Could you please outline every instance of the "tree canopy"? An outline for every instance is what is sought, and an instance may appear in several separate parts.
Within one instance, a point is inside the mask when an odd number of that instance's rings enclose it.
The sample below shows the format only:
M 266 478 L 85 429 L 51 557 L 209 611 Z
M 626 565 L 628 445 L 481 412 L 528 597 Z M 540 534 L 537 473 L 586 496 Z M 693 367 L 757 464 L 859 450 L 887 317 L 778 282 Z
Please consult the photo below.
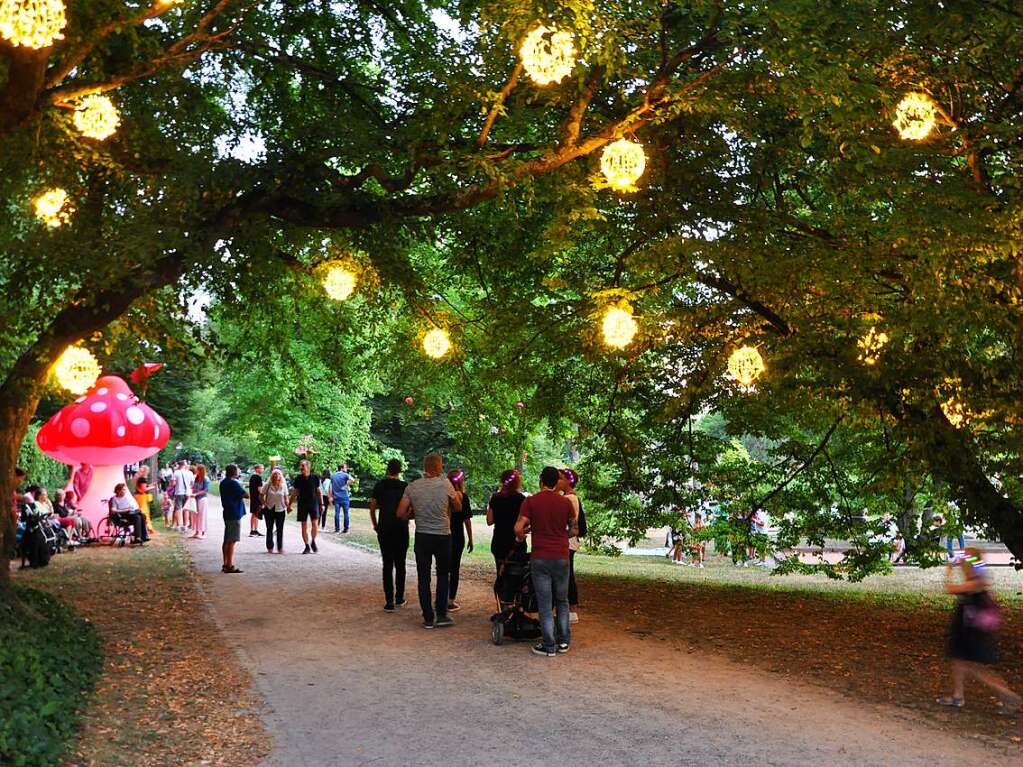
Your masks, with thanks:
M 147 7 L 83 0 L 70 3 L 64 39 L 38 52 L 0 40 L 0 277 L 8 302 L 0 310 L 10 341 L 0 353 L 1 470 L 5 479 L 47 384 L 47 370 L 68 344 L 85 340 L 109 365 L 129 367 L 145 358 L 204 358 L 220 391 L 232 390 L 238 427 L 276 445 L 306 433 L 300 415 L 307 412 L 338 451 L 375 461 L 384 454 L 370 432 L 372 402 L 404 419 L 439 417 L 457 455 L 487 468 L 515 463 L 530 444 L 578 449 L 602 532 L 628 536 L 712 495 L 740 522 L 762 508 L 782 520 L 785 539 L 848 537 L 858 546 L 845 569 L 861 575 L 880 563 L 879 515 L 893 513 L 910 541 L 920 533 L 920 508 L 955 499 L 965 522 L 998 536 L 1023 557 L 1019 412 L 1021 159 L 1023 11 L 1008 2 L 723 2 L 492 2 L 184 3 Z M 571 32 L 579 60 L 560 83 L 540 87 L 524 73 L 517 48 L 540 20 Z M 643 145 L 647 166 L 633 193 L 611 191 L 599 172 L 601 151 L 622 136 Z M 122 118 L 117 133 L 101 142 L 75 129 L 74 106 L 93 92 L 111 96 Z M 910 91 L 928 95 L 938 123 L 924 140 L 904 140 L 892 127 L 897 104 Z M 639 334 L 620 352 L 601 343 L 600 321 L 606 308 L 626 303 L 635 314 Z M 61 227 L 45 227 L 32 215 L 31 198 L 55 186 L 66 190 L 76 210 Z M 360 276 L 355 298 L 334 305 L 319 286 L 324 266 L 341 260 Z M 756 346 L 767 366 L 753 387 L 740 387 L 725 374 L 728 357 L 739 346 Z M 418 340 L 434 325 L 449 329 L 454 351 L 439 363 L 422 355 Z M 198 297 L 209 305 L 201 324 L 187 306 Z

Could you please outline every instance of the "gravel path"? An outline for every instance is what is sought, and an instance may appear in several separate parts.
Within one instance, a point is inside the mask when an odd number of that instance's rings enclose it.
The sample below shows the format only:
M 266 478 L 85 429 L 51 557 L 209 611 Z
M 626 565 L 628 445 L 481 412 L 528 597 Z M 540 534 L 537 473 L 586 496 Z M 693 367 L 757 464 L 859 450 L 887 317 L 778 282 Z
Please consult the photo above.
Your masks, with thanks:
M 571 653 L 551 659 L 531 655 L 526 644 L 492 646 L 487 618 L 494 608 L 489 583 L 476 579 L 463 580 L 455 628 L 424 631 L 415 598 L 414 567 L 410 564 L 410 606 L 393 614 L 383 613 L 378 556 L 340 543 L 335 535 L 320 536 L 320 554 L 303 556 L 298 528 L 290 522 L 285 532 L 285 556 L 266 555 L 262 539 L 243 537 L 236 560 L 244 574 L 221 575 L 219 509 L 210 509 L 210 538 L 189 543 L 215 619 L 250 671 L 266 703 L 263 717 L 276 742 L 265 767 L 485 765 L 743 765 L 914 765 L 946 763 L 1006 763 L 1007 752 L 914 722 L 905 712 L 859 704 L 822 689 L 775 678 L 709 654 L 680 652 L 668 642 L 649 641 L 583 619 L 575 628 Z

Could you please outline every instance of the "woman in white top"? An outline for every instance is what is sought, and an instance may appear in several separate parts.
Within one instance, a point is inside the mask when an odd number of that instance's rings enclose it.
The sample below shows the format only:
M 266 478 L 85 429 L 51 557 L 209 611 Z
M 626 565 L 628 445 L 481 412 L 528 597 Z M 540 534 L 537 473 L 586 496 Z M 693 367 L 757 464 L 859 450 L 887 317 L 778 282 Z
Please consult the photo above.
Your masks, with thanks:
M 268 482 L 264 484 L 261 493 L 262 511 L 266 525 L 266 546 L 268 554 L 274 552 L 274 529 L 276 524 L 276 548 L 278 554 L 283 554 L 283 534 L 284 524 L 289 502 L 289 491 L 281 470 L 275 468 L 271 473 Z
M 574 570 L 574 558 L 580 547 L 579 535 L 569 538 L 569 567 L 569 590 L 570 622 L 577 622 L 578 592 Z M 576 518 L 582 525 L 581 506 L 580 501 L 574 490 L 578 480 L 577 474 L 570 468 L 560 469 L 559 489 L 570 502 L 574 509 Z
M 127 491 L 127 486 L 123 483 L 118 483 L 114 489 L 114 494 L 109 500 L 108 505 L 109 513 L 113 521 L 125 521 L 133 527 L 133 543 L 142 544 L 148 540 L 144 517 L 141 513 L 135 500 Z
M 321 483 L 320 483 L 322 498 L 322 502 L 320 514 L 320 529 L 325 530 L 328 511 L 330 507 L 332 499 L 332 489 L 331 472 L 324 466 L 324 470 L 321 474 Z

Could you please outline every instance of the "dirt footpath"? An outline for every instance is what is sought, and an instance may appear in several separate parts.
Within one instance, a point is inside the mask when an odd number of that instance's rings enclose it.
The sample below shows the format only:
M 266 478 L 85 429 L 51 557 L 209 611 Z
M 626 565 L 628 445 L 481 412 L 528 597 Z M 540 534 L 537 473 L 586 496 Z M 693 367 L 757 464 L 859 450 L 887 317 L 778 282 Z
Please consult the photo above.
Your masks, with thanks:
M 266 555 L 262 539 L 244 537 L 239 547 L 240 576 L 220 574 L 219 523 L 214 520 L 208 540 L 190 543 L 214 617 L 251 672 L 266 703 L 264 719 L 276 742 L 265 765 L 288 766 L 546 764 L 571 765 L 915 765 L 946 762 L 1005 763 L 1016 755 L 930 727 L 891 707 L 868 707 L 827 691 L 782 680 L 703 652 L 680 653 L 666 643 L 647 641 L 594 620 L 577 624 L 570 654 L 551 659 L 531 655 L 526 644 L 495 647 L 490 643 L 488 617 L 493 608 L 488 584 L 476 577 L 464 583 L 455 628 L 424 631 L 411 586 L 409 607 L 392 614 L 383 612 L 377 557 L 321 535 L 319 555 L 301 555 L 298 531 L 291 524 L 286 531 L 286 556 Z

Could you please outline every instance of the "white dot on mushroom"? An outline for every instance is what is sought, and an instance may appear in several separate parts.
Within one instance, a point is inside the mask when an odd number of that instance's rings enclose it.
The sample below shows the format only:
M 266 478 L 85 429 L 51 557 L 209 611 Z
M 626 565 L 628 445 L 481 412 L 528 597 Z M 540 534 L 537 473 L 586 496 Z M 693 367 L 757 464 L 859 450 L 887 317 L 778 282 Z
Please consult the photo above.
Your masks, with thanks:
M 70 426 L 71 431 L 74 436 L 81 439 L 87 437 L 91 430 L 89 422 L 84 418 L 75 418 L 72 422 Z
M 121 401 L 126 401 L 129 399 L 127 395 L 120 392 L 116 394 L 116 398 Z
M 102 387 L 98 389 L 96 393 L 99 395 L 106 395 L 109 391 L 110 390 L 106 387 Z
M 95 402 L 90 405 L 90 410 L 95 413 L 100 413 L 106 410 L 107 406 L 105 402 Z
M 126 432 L 126 430 L 125 426 L 121 425 L 117 427 L 116 432 L 118 437 L 124 437 Z
M 125 412 L 126 417 L 129 422 L 134 425 L 140 425 L 145 419 L 145 414 L 138 406 L 130 406 Z

